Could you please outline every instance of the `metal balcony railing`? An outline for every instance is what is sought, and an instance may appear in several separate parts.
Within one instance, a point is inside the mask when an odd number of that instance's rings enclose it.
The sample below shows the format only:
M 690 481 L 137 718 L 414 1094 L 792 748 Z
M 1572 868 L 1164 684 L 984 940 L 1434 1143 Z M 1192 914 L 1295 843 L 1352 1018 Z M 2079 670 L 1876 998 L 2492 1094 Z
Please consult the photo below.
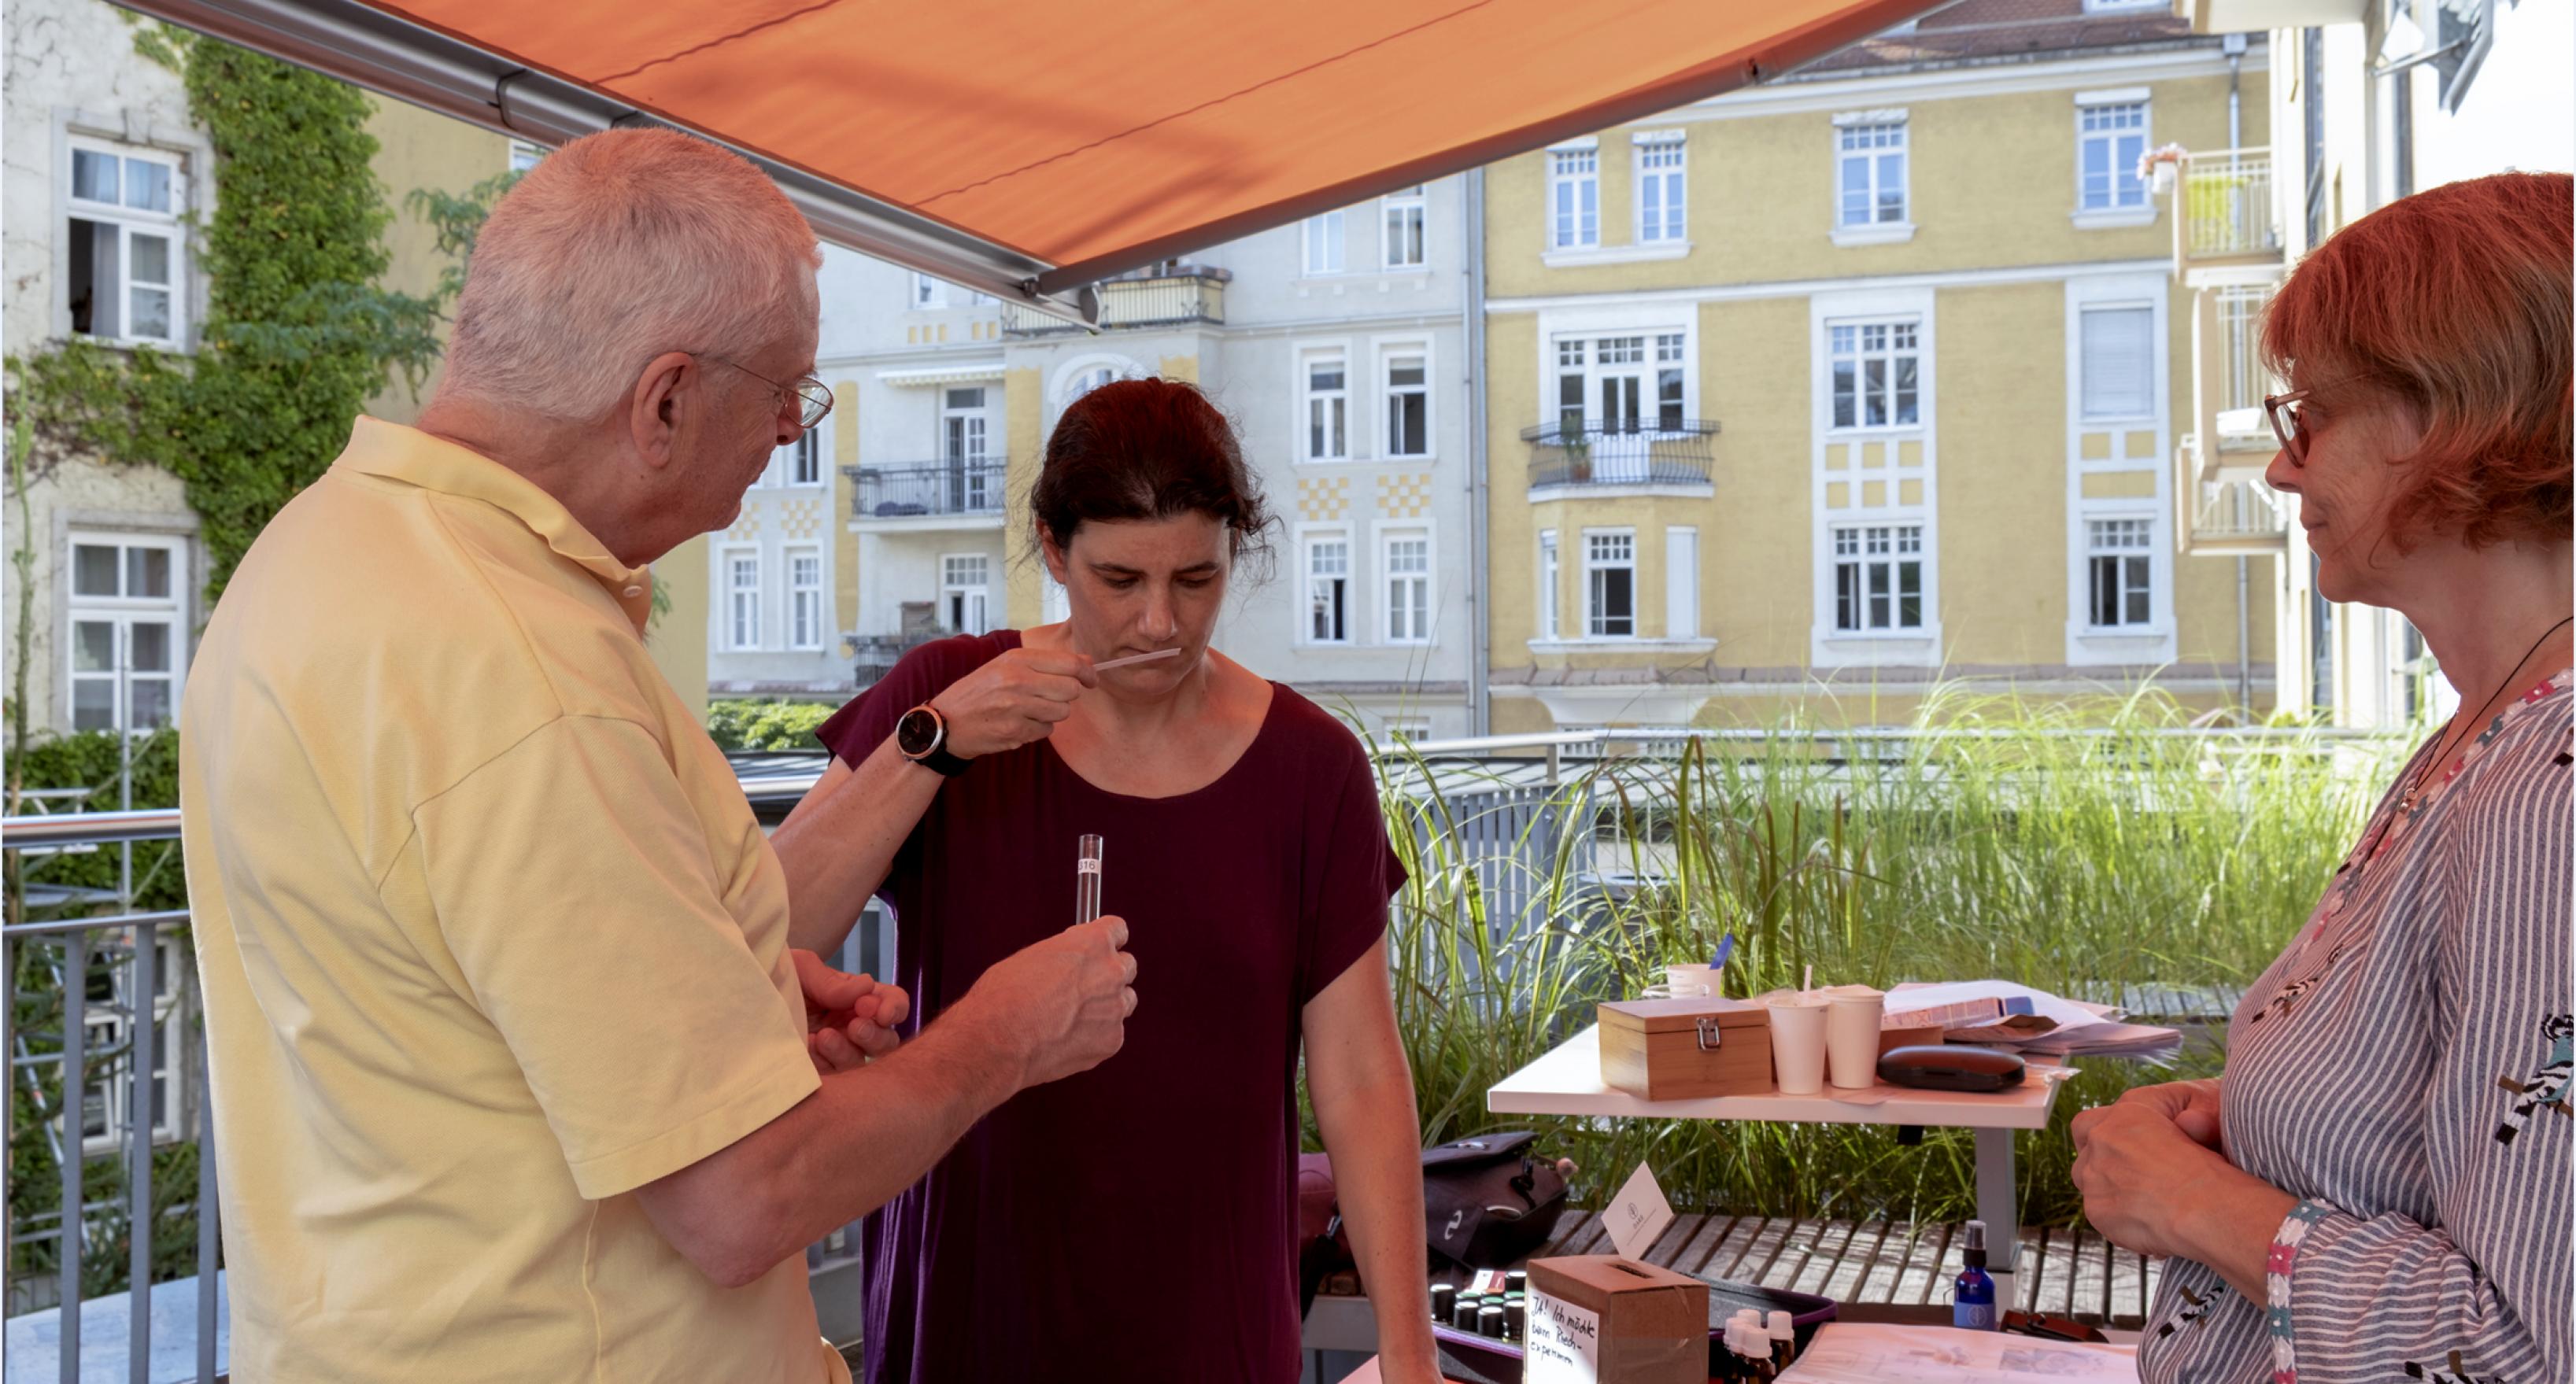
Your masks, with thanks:
M 843 468 L 852 483 L 853 517 L 861 520 L 953 516 L 999 516 L 1003 509 L 1007 463 L 1002 456 L 980 455 L 940 461 Z
M 2287 518 L 2279 497 L 2261 481 L 2200 482 L 2198 502 L 2193 512 L 2192 535 L 2195 542 L 2268 543 L 2286 536 Z
M 227 1377 L 212 1100 L 201 1024 L 202 992 L 184 932 L 187 909 L 134 911 L 130 902 L 100 904 L 78 890 L 48 909 L 28 879 L 26 913 L 109 907 L 120 910 L 99 916 L 27 917 L 0 926 L 0 965 L 10 979 L 11 1148 L 42 1150 L 60 1187 L 55 1209 L 20 1217 L 12 1199 L 5 1227 L 8 1315 L 51 1314 L 53 1330 L 36 1329 L 22 1359 L 13 1329 L 9 1378 L 103 1378 L 113 1362 L 82 1361 L 84 1306 L 125 1320 L 127 1376 L 136 1381 L 177 1379 L 193 1355 L 193 1379 L 205 1384 Z M 180 813 L 166 808 L 0 818 L 1 846 L 27 875 L 41 874 L 48 858 L 179 838 Z M 809 1276 L 825 1332 L 839 1343 L 856 1339 L 860 1310 L 856 1224 L 834 1230 L 806 1251 Z M 833 965 L 874 973 L 890 953 L 891 931 L 880 917 L 855 927 Z M 155 1155 L 191 1145 L 195 1151 L 194 1186 L 181 1195 L 155 1194 Z M 125 1293 L 86 1294 L 98 1257 L 123 1239 Z M 162 1341 L 159 1359 L 152 1353 L 155 1320 L 182 1322 L 184 1342 Z M 193 1231 L 193 1259 L 166 1254 L 169 1233 Z M 98 1193 L 102 1163 L 120 1168 L 122 1185 Z M 167 1305 L 184 1292 L 194 1306 L 174 1314 Z M 193 1263 L 193 1281 L 169 1277 Z M 117 1035 L 111 1042 L 93 1040 L 97 1028 Z
M 1710 439 L 1720 430 L 1717 421 L 1672 418 L 1659 421 L 1605 425 L 1554 423 L 1523 429 L 1522 440 L 1531 446 L 1529 488 L 1600 486 L 1673 485 L 1710 485 L 1714 453 Z
M 2195 152 L 2188 155 L 2181 178 L 2183 252 L 2190 259 L 2277 253 L 2283 245 L 2273 195 L 2271 154 L 2268 148 Z
M 1107 330 L 1224 323 L 1224 292 L 1231 272 L 1213 266 L 1183 266 L 1108 280 L 1097 285 L 1100 300 L 1099 329 Z M 1007 301 L 1002 304 L 1002 328 L 1005 336 L 1028 337 L 1078 333 L 1084 327 Z

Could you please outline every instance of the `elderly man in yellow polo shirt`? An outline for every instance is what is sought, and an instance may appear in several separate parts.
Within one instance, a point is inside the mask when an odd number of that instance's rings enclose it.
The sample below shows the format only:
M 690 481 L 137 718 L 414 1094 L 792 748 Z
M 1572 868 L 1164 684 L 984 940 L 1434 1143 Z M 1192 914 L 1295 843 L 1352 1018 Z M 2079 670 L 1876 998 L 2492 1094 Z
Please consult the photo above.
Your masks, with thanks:
M 915 1181 L 966 1128 L 1014 1091 L 1096 1065 L 1119 1047 L 1135 974 L 1118 919 L 1067 931 L 992 968 L 957 1009 L 895 1051 L 904 997 L 788 950 L 789 886 L 725 762 L 646 656 L 651 561 L 690 536 L 727 526 L 772 452 L 818 420 L 831 397 L 813 382 L 819 257 L 809 227 L 762 175 L 716 146 L 667 132 L 622 131 L 576 141 L 543 162 L 495 208 L 476 251 L 440 393 L 416 430 L 362 418 L 336 466 L 283 510 L 241 562 L 200 644 L 183 711 L 182 795 L 186 862 L 210 1038 L 235 1378 L 262 1381 L 840 1381 L 848 1371 L 819 1337 L 799 1248 Z

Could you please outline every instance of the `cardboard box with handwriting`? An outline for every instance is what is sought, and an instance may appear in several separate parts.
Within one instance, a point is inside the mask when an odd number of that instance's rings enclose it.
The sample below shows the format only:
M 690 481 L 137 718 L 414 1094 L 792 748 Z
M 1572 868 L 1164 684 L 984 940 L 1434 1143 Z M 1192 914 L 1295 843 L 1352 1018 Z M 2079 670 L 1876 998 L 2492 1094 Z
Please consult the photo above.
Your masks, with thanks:
M 1535 1259 L 1528 1262 L 1529 1292 L 1525 1346 L 1526 1384 L 1705 1384 L 1709 1364 L 1708 1285 L 1695 1278 L 1612 1254 Z

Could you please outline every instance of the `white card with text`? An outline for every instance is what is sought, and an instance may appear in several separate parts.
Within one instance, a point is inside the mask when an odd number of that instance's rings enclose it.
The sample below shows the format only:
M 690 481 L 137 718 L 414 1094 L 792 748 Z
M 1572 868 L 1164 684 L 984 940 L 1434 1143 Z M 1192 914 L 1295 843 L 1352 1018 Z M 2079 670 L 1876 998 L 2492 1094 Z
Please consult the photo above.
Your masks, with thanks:
M 1675 1215 L 1649 1166 L 1643 1162 L 1618 1193 L 1604 1218 L 1610 1238 L 1619 1255 L 1632 1260 L 1642 1260 L 1645 1252 L 1672 1222 Z
M 1524 1382 L 1528 1384 L 1598 1384 L 1600 1373 L 1600 1321 L 1596 1313 L 1537 1291 L 1527 1297 Z

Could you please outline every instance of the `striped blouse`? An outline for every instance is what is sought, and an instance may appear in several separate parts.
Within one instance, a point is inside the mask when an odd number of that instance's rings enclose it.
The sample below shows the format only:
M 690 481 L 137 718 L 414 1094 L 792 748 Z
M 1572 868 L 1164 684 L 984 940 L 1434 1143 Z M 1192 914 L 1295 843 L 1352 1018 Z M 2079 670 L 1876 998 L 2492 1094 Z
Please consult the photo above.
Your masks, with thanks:
M 2410 813 L 2400 803 L 2431 743 L 2409 760 L 2296 939 L 2246 993 L 2230 1024 L 2222 1096 L 2225 1153 L 2239 1168 L 2303 1200 L 2273 1235 L 2264 1302 L 2247 1301 L 2206 1266 L 2179 1258 L 2168 1265 L 2140 1350 L 2141 1376 L 2150 1383 L 2420 1381 L 2436 1384 L 2553 1384 L 2571 1379 L 2571 1152 L 2576 1136 L 2569 1100 L 2571 1045 L 2571 673 L 2564 672 L 2525 691 L 2437 777 Z

